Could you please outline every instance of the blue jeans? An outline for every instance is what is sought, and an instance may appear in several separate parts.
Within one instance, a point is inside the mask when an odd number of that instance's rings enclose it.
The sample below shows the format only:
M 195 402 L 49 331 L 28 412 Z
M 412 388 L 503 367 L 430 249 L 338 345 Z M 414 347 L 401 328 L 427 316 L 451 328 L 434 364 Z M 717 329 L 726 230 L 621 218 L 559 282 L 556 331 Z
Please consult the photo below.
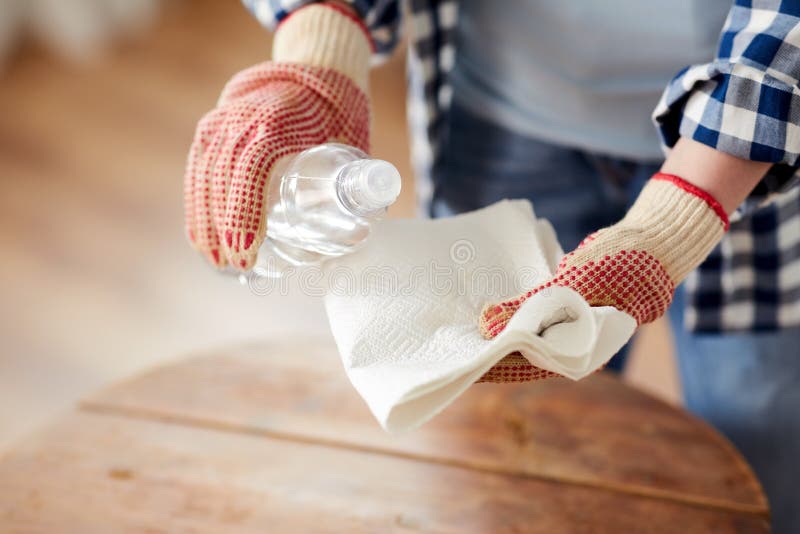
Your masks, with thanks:
M 455 102 L 447 120 L 447 134 L 433 172 L 434 192 L 431 215 L 440 216 L 476 209 L 505 198 L 525 198 L 533 201 L 537 216 L 550 219 L 565 251 L 571 250 L 590 232 L 620 220 L 650 175 L 657 171 L 660 162 L 627 161 L 550 144 L 522 136 L 473 116 Z M 709 422 L 733 442 L 755 470 L 770 500 L 774 532 L 800 532 L 800 510 L 794 489 L 800 462 L 800 330 L 796 329 L 767 333 L 699 334 L 688 332 L 683 328 L 683 290 L 679 288 L 669 312 L 675 338 L 685 403 L 687 409 Z M 624 350 L 611 361 L 610 367 L 620 369 L 624 364 Z

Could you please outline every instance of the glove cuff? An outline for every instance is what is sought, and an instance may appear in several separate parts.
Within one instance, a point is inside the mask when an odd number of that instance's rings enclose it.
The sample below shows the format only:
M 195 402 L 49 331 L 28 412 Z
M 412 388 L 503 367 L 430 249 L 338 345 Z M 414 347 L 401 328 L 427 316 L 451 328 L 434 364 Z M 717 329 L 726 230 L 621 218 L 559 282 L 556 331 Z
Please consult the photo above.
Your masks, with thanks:
M 641 231 L 646 242 L 650 244 L 648 251 L 660 261 L 676 286 L 705 259 L 721 239 L 729 226 L 728 217 L 721 205 L 707 192 L 676 176 L 657 173 L 647 184 L 622 222 L 623 226 L 628 225 Z
M 729 225 L 728 218 L 723 208 L 710 194 L 679 177 L 657 172 L 646 185 L 622 221 L 588 237 L 582 245 L 563 260 L 562 266 L 567 267 L 623 251 L 644 251 L 658 261 L 675 287 L 695 268 L 702 262 L 721 239 Z
M 369 63 L 372 51 L 372 42 L 365 26 L 356 16 L 337 6 L 329 4 L 312 4 L 293 13 L 280 24 L 274 36 L 272 56 L 273 61 L 297 63 L 333 69 L 351 78 L 361 90 L 367 93 L 369 68 Z

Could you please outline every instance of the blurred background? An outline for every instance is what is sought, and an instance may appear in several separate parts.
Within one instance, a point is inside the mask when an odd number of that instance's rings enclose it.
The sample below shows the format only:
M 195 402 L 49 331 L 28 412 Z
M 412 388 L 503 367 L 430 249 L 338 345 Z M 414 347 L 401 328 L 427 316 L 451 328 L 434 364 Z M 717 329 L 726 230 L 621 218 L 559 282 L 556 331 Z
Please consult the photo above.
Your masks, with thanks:
M 299 294 L 256 296 L 232 279 L 213 272 L 187 244 L 183 235 L 182 182 L 184 162 L 196 121 L 214 102 L 225 81 L 240 69 L 270 58 L 270 35 L 253 20 L 237 0 L 0 0 L 0 213 L 0 293 L 2 300 L 0 371 L 0 451 L 18 437 L 62 411 L 88 392 L 154 365 L 190 356 L 193 351 L 258 338 L 304 336 L 330 337 L 320 299 Z M 374 106 L 373 155 L 393 162 L 405 177 L 402 198 L 390 213 L 395 217 L 414 216 L 413 178 L 410 171 L 405 114 L 404 56 L 400 50 L 391 61 L 373 71 L 371 85 Z M 666 325 L 658 323 L 645 329 L 637 342 L 625 379 L 670 402 L 679 402 L 679 389 Z

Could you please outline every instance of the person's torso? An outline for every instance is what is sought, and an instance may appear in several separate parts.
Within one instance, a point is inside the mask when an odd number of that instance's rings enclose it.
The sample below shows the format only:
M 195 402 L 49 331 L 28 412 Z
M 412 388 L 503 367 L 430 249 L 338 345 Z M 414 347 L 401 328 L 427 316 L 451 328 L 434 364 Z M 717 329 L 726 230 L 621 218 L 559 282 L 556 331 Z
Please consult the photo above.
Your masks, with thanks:
M 456 59 L 451 79 L 455 98 L 470 109 L 501 125 L 527 135 L 562 144 L 634 159 L 654 159 L 660 157 L 659 142 L 649 117 L 667 83 L 683 66 L 713 60 L 722 26 L 731 4 L 730 0 L 574 0 L 570 2 L 547 0 L 510 0 L 500 3 L 477 0 L 461 0 L 456 40 Z

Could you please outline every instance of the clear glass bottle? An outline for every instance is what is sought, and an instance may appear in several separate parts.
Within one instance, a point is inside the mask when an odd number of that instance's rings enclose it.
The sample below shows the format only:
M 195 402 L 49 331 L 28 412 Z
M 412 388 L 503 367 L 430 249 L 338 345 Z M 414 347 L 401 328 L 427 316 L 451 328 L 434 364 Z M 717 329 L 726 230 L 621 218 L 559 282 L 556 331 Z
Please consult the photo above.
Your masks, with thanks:
M 275 170 L 267 190 L 267 230 L 254 270 L 258 274 L 278 277 L 289 267 L 319 264 L 327 258 L 340 256 L 356 249 L 369 235 L 371 224 L 384 216 L 388 207 L 396 201 L 401 189 L 401 179 L 396 167 L 385 161 L 371 158 L 361 150 L 346 145 L 330 143 L 311 148 L 297 155 Z

